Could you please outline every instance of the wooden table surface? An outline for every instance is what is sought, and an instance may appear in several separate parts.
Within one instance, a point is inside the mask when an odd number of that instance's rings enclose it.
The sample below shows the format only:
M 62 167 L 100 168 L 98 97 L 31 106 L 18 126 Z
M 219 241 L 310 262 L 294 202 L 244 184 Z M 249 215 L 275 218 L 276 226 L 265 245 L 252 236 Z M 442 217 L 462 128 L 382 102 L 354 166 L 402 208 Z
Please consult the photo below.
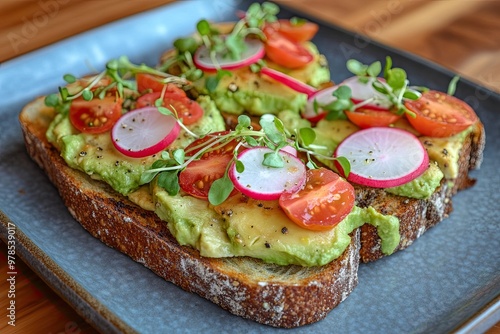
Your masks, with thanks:
M 361 0 L 279 0 L 279 2 L 384 43 L 413 53 L 435 62 L 469 79 L 500 93 L 500 1 L 490 0 L 450 0 L 438 1 L 422 0 L 418 1 L 406 0 L 369 1 Z M 173 0 L 36 0 L 1 0 L 0 5 L 0 63 L 59 40 L 111 21 L 166 4 Z M 0 281 L 0 333 L 97 333 L 94 329 L 89 325 L 19 259 L 17 259 L 16 297 L 17 311 L 16 327 L 8 327 L 6 317 L 8 283 L 5 278 Z M 3 278 L 8 271 L 6 261 L 7 250 L 5 244 L 0 244 L 0 271 Z M 488 333 L 500 333 L 500 324 L 496 324 Z

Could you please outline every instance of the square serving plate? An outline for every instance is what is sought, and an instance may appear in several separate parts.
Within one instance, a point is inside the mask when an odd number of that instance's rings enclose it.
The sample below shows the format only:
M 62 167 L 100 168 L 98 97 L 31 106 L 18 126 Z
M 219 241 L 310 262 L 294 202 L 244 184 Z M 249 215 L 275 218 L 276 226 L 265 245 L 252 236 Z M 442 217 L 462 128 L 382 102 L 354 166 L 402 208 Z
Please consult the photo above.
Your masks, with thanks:
M 194 32 L 195 23 L 202 18 L 218 21 L 236 20 L 235 9 L 247 9 L 250 2 L 233 0 L 217 1 L 181 1 L 127 18 L 67 39 L 0 65 L 0 222 L 0 236 L 6 241 L 9 224 L 15 224 L 16 251 L 40 276 L 96 328 L 105 333 L 120 332 L 164 333 L 168 332 L 239 333 L 257 333 L 282 331 L 234 316 L 206 300 L 182 290 L 117 251 L 107 247 L 89 234 L 71 217 L 55 189 L 44 174 L 27 155 L 17 117 L 23 106 L 35 97 L 55 91 L 65 73 L 80 75 L 102 68 L 107 60 L 126 54 L 133 62 L 154 65 L 163 51 L 170 48 L 174 39 Z M 478 180 L 474 187 L 458 194 L 454 200 L 454 211 L 449 218 L 430 230 L 408 249 L 371 264 L 362 264 L 359 270 L 359 284 L 352 294 L 322 321 L 286 332 L 315 333 L 441 333 L 458 329 L 462 332 L 479 332 L 500 321 L 500 200 L 498 167 L 500 163 L 500 96 L 492 91 L 461 79 L 455 95 L 470 103 L 486 126 L 487 142 L 481 169 L 472 173 Z M 441 67 L 412 55 L 366 40 L 348 31 L 319 21 L 320 29 L 314 41 L 329 60 L 334 82 L 350 76 L 344 66 L 347 58 L 356 58 L 366 63 L 392 56 L 395 66 L 405 68 L 414 84 L 444 91 L 453 74 Z M 300 16 L 315 19 L 283 7 L 279 15 L 283 17 Z

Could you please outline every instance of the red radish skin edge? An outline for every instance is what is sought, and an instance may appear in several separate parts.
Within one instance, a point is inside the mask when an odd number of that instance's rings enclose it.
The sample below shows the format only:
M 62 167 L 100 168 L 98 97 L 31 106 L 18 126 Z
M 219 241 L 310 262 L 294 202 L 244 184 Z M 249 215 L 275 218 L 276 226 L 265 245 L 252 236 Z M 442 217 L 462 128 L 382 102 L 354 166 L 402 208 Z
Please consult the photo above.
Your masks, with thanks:
M 246 185 L 242 184 L 239 180 L 238 172 L 236 170 L 235 164 L 233 163 L 229 170 L 228 175 L 237 190 L 238 190 L 243 194 L 251 198 L 259 200 L 276 200 L 280 198 L 281 194 L 285 191 L 294 192 L 301 188 L 304 184 L 306 179 L 306 168 L 303 164 L 298 158 L 287 152 L 281 150 L 282 155 L 290 158 L 300 162 L 301 166 L 304 168 L 303 173 L 300 178 L 292 187 L 278 191 L 274 192 L 265 193 L 256 191 Z M 264 149 L 266 152 L 272 152 L 271 150 L 265 147 L 253 147 L 255 148 L 248 149 L 244 151 L 239 154 L 238 159 L 254 150 L 260 150 Z M 279 174 L 284 172 L 282 168 L 276 170 Z M 258 161 L 261 165 L 262 160 Z M 263 168 L 269 168 L 264 166 L 263 166 Z
M 408 183 L 421 175 L 428 169 L 429 163 L 429 157 L 425 149 L 417 137 L 410 133 L 401 129 L 391 128 L 382 128 L 401 132 L 408 136 L 415 138 L 415 143 L 419 143 L 424 154 L 422 161 L 419 166 L 409 173 L 399 178 L 386 180 L 379 180 L 362 176 L 357 174 L 351 170 L 347 178 L 348 181 L 361 185 L 376 188 L 387 188 L 399 186 Z M 341 165 L 336 161 L 334 161 L 336 167 L 340 174 L 345 177 L 344 171 Z M 341 156 L 338 152 L 341 147 L 342 143 L 341 143 L 334 152 L 334 157 Z M 359 131 L 347 137 L 344 141 L 357 134 Z M 366 131 L 376 129 L 380 128 L 370 128 L 360 131 Z
M 317 89 L 298 80 L 286 74 L 276 70 L 266 67 L 261 68 L 261 73 L 279 82 L 300 93 L 306 94 L 309 97 L 317 93 L 318 91 Z
M 199 47 L 196 51 L 193 59 L 195 66 L 203 71 L 208 72 L 214 72 L 219 69 L 230 70 L 235 70 L 239 68 L 251 65 L 255 63 L 264 57 L 265 53 L 264 45 L 259 41 L 255 40 L 255 43 L 261 43 L 261 44 L 257 51 L 253 54 L 245 58 L 235 61 L 231 61 L 226 64 L 223 62 L 217 66 L 212 63 L 211 61 L 207 61 L 203 59 L 200 59 L 200 54 L 207 49 L 203 46 Z
M 113 127 L 111 131 L 112 143 L 117 150 L 128 157 L 137 158 L 141 158 L 153 155 L 161 151 L 171 144 L 178 136 L 180 132 L 180 126 L 175 118 L 176 117 L 161 114 L 155 107 L 146 107 L 133 110 L 123 115 Z M 154 144 L 139 150 L 132 150 L 131 148 L 120 145 L 120 136 L 118 133 L 123 125 L 124 121 L 140 113 L 155 113 L 154 116 L 159 117 L 170 117 L 169 122 L 176 122 L 173 126 L 163 138 Z M 141 136 L 147 136 L 150 129 Z M 156 122 L 156 125 L 161 125 L 166 123 Z M 133 129 L 137 131 L 137 128 Z
M 309 97 L 304 112 L 302 113 L 302 117 L 308 120 L 313 123 L 316 123 L 323 119 L 327 114 L 327 112 L 321 109 L 318 110 L 318 114 L 314 112 L 314 101 L 318 100 L 317 102 L 321 104 L 327 104 L 337 99 L 331 95 L 340 86 L 335 85 L 317 91 Z

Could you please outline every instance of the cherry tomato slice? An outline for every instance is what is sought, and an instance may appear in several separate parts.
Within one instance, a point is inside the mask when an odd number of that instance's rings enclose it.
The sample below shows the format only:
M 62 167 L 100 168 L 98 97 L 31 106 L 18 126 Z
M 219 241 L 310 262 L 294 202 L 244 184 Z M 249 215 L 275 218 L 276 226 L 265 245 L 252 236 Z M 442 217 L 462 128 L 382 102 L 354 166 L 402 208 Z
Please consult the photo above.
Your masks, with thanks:
M 158 81 L 162 78 L 150 74 L 138 73 L 136 76 L 137 89 L 139 93 L 143 93 L 148 91 L 157 92 L 162 92 L 165 86 L 167 86 L 164 96 L 173 95 L 181 97 L 187 97 L 185 91 L 178 87 L 174 84 L 164 84 Z
M 369 109 L 359 108 L 354 111 L 345 111 L 347 118 L 353 123 L 362 129 L 372 127 L 385 127 L 390 125 L 397 121 L 401 116 L 393 113 L 389 111 L 376 111 Z
M 185 154 L 188 156 L 192 156 L 211 143 L 217 138 L 221 138 L 222 136 L 227 135 L 231 131 L 221 131 L 208 134 L 201 138 L 196 140 L 190 144 L 185 148 Z M 222 142 L 213 146 L 210 146 L 215 148 L 206 152 L 201 155 L 200 159 L 208 159 L 214 156 L 218 155 L 222 155 L 226 154 L 233 155 L 235 149 L 238 143 L 235 139 L 228 141 Z
M 232 155 L 226 154 L 214 155 L 207 159 L 193 160 L 179 175 L 179 184 L 182 190 L 195 197 L 203 199 L 208 199 L 208 193 L 211 186 L 214 181 L 221 178 L 224 174 L 228 165 L 232 159 Z M 230 196 L 235 194 L 238 192 L 235 188 Z
M 267 57 L 272 61 L 277 64 L 291 69 L 303 67 L 309 63 L 314 59 L 313 55 L 303 46 L 295 42 L 290 40 L 269 26 L 264 28 L 264 32 L 266 36 L 265 49 Z
M 289 20 L 282 19 L 278 21 L 279 25 L 277 29 L 281 34 L 290 40 L 295 42 L 302 43 L 310 40 L 314 37 L 317 32 L 319 28 L 318 24 L 308 21 L 304 21 L 293 23 Z
M 203 110 L 200 105 L 196 102 L 187 98 L 182 98 L 171 96 L 165 96 L 163 100 L 164 102 L 164 106 L 170 110 L 177 115 L 179 119 L 182 119 L 184 125 L 190 125 L 194 123 L 200 119 L 203 115 Z
M 155 102 L 161 97 L 161 92 L 151 92 L 153 93 L 148 93 L 141 96 L 137 99 L 136 104 L 136 109 L 137 109 L 149 106 L 155 106 Z
M 122 100 L 114 96 L 108 96 L 101 99 L 97 98 L 87 101 L 82 98 L 75 99 L 71 103 L 69 114 L 70 121 L 75 128 L 81 132 L 86 133 L 97 134 L 109 131 L 121 116 L 122 112 Z
M 355 194 L 353 186 L 338 175 L 332 171 L 325 168 L 307 170 L 306 182 L 304 187 L 296 193 L 284 192 L 279 199 L 279 204 L 289 218 L 301 227 L 312 230 L 328 230 L 334 227 L 341 221 L 351 212 L 354 205 L 355 198 Z
M 184 125 L 189 125 L 194 123 L 200 119 L 203 115 L 203 110 L 200 105 L 196 102 L 191 100 L 186 96 L 183 97 L 175 94 L 173 95 L 165 95 L 163 99 L 163 106 L 170 110 L 175 114 L 176 113 L 181 120 L 182 118 Z M 140 108 L 148 106 L 155 106 L 155 102 L 161 97 L 161 92 L 154 92 L 145 94 L 138 98 L 136 104 L 136 108 Z
M 405 105 L 408 109 L 416 114 L 416 117 L 407 116 L 408 121 L 417 131 L 423 135 L 435 137 L 448 137 L 456 134 L 466 129 L 477 121 L 477 116 L 472 108 L 462 100 L 444 93 L 436 91 L 427 91 L 417 100 L 406 101 Z

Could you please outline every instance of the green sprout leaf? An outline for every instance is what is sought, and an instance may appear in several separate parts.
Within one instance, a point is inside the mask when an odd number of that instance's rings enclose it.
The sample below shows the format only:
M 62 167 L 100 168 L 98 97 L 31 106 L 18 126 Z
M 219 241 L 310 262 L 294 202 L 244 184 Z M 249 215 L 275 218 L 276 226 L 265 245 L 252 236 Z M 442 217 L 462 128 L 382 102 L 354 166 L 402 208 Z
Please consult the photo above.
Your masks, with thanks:
M 316 137 L 316 133 L 313 129 L 308 127 L 304 127 L 304 128 L 299 129 L 299 135 L 303 145 L 306 147 L 307 147 L 313 143 L 315 141 Z
M 448 86 L 447 93 L 449 95 L 453 96 L 455 93 L 457 84 L 460 79 L 460 76 L 454 76 L 451 80 Z
M 337 157 L 336 159 L 339 163 L 346 178 L 350 173 L 350 167 L 351 169 L 350 163 L 348 159 L 344 157 Z
M 354 59 L 349 59 L 346 64 L 347 69 L 352 73 L 356 75 L 361 76 L 365 75 L 366 72 L 368 68 L 368 66 L 363 64 L 359 61 Z
M 180 188 L 178 180 L 178 176 L 177 171 L 164 171 L 158 174 L 158 185 L 166 190 L 169 195 L 174 196 L 179 192 Z
M 84 89 L 82 92 L 82 96 L 85 101 L 89 101 L 93 99 L 93 95 L 92 91 L 88 90 L 89 89 Z
M 235 166 L 238 173 L 243 173 L 245 169 L 243 162 L 239 160 L 236 160 L 235 162 Z
M 76 82 L 76 77 L 74 75 L 70 74 L 65 74 L 63 77 L 63 78 L 66 82 L 71 84 L 72 83 Z
M 341 100 L 348 100 L 350 99 L 352 95 L 352 91 L 350 87 L 343 85 L 342 85 L 331 94 Z
M 173 117 L 174 113 L 171 110 L 165 107 L 161 106 L 160 106 L 156 108 L 158 109 L 158 110 L 161 114 L 168 115 L 172 115 Z
M 177 149 L 173 151 L 173 157 L 176 162 L 180 165 L 184 163 L 185 159 L 185 153 L 183 149 Z
M 218 205 L 224 202 L 229 196 L 235 187 L 226 173 L 223 177 L 214 181 L 211 186 L 208 193 L 208 198 L 209 202 L 213 205 Z
M 381 62 L 379 61 L 375 61 L 375 62 L 369 65 L 367 69 L 367 74 L 371 77 L 377 77 L 380 73 L 382 69 L 381 66 Z
M 402 69 L 398 68 L 394 68 L 388 71 L 387 79 L 387 83 L 394 89 L 401 89 L 407 85 L 406 81 L 407 77 L 406 72 Z
M 60 102 L 59 94 L 58 94 L 52 93 L 54 94 L 47 95 L 45 98 L 44 102 L 46 106 L 51 107 L 56 107 Z
M 280 168 L 284 167 L 284 163 L 282 157 L 278 154 L 277 150 L 272 152 L 266 153 L 264 155 L 263 165 L 266 166 L 274 168 Z

